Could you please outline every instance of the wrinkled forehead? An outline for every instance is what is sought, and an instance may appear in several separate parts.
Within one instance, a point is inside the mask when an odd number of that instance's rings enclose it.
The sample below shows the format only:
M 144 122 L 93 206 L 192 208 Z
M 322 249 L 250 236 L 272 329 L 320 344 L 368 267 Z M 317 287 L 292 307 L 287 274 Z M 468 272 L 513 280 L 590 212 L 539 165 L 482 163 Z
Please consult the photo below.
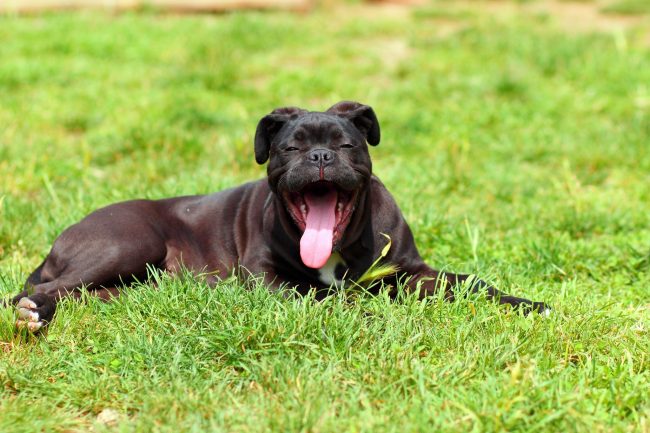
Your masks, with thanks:
M 349 122 L 336 115 L 319 112 L 310 112 L 302 115 L 290 122 L 290 127 L 288 132 L 292 134 L 299 133 L 304 134 L 305 138 L 322 139 L 334 136 L 340 136 L 354 133 L 354 127 Z

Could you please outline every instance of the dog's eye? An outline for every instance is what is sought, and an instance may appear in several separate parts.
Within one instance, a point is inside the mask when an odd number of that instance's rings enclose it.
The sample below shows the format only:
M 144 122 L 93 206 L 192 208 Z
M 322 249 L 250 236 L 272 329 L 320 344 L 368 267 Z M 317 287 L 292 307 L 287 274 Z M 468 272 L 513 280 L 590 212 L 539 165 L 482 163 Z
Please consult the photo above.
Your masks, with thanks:
M 299 150 L 298 148 L 294 147 L 288 147 L 284 149 L 286 150 L 284 151 L 295 151 Z
M 347 143 L 345 144 L 343 144 L 339 147 L 341 148 L 345 148 L 347 149 L 355 147 L 351 144 Z

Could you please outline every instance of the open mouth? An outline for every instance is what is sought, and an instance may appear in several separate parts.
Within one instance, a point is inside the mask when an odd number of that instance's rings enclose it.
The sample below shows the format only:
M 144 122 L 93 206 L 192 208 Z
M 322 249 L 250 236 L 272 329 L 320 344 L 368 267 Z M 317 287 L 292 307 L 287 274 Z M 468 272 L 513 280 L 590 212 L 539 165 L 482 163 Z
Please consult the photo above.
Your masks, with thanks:
M 357 191 L 347 191 L 340 188 L 334 183 L 325 181 L 318 181 L 308 185 L 298 192 L 288 192 L 284 194 L 285 201 L 290 214 L 299 228 L 303 233 L 300 243 L 300 253 L 302 261 L 306 266 L 317 269 L 323 267 L 331 255 L 333 247 L 340 241 L 353 213 L 357 195 Z

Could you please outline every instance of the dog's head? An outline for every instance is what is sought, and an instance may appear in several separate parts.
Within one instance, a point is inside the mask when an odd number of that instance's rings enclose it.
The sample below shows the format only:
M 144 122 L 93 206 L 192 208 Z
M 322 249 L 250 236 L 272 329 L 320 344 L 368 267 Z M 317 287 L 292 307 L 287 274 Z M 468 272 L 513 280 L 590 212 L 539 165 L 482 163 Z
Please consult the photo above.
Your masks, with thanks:
M 268 179 L 271 189 L 282 201 L 293 221 L 303 233 L 300 244 L 300 251 L 303 262 L 307 267 L 320 268 L 325 264 L 335 246 L 340 242 L 358 204 L 360 195 L 367 186 L 372 172 L 372 168 L 367 144 L 376 145 L 380 142 L 379 124 L 372 108 L 355 102 L 342 101 L 324 112 L 311 112 L 295 107 L 278 108 L 260 120 L 255 137 L 255 155 L 257 163 L 262 164 L 268 160 Z

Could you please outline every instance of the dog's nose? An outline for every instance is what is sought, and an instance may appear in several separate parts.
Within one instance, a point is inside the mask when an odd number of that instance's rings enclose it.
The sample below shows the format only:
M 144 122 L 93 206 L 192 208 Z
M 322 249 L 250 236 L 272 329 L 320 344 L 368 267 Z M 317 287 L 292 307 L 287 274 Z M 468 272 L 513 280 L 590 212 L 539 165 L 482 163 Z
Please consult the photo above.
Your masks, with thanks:
M 331 164 L 334 160 L 335 155 L 332 151 L 325 149 L 319 148 L 311 151 L 308 155 L 308 160 L 316 165 L 322 166 L 326 166 Z

